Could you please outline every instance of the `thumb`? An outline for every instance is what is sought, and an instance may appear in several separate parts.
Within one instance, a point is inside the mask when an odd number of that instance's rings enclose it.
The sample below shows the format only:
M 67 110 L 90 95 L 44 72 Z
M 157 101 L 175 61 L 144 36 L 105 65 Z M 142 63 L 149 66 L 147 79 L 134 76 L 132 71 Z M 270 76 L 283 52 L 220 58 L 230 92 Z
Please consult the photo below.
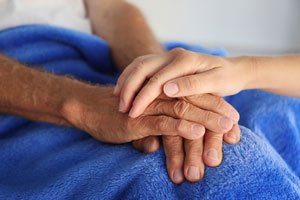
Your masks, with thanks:
M 188 76 L 186 76 L 182 77 L 171 80 L 164 84 L 163 90 L 166 95 L 170 97 L 179 97 L 195 95 L 200 94 L 211 93 L 215 93 L 217 88 L 215 86 L 216 80 L 212 80 L 212 76 L 207 74 L 207 72 L 202 73 Z
M 160 141 L 158 137 L 156 136 L 150 136 L 137 140 L 136 140 L 132 142 L 133 147 L 140 151 L 144 152 L 145 153 L 153 153 L 157 151 L 159 149 L 160 145 Z

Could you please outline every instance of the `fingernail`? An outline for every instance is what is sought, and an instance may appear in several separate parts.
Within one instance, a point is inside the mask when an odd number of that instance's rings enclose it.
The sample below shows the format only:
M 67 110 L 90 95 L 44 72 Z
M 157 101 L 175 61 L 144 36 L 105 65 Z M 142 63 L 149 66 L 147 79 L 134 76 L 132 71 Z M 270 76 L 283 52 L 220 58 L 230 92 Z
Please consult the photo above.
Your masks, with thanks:
M 207 157 L 212 160 L 217 161 L 218 161 L 218 153 L 216 149 L 210 149 L 207 153 Z
M 232 120 L 229 119 L 225 117 L 221 117 L 219 121 L 219 125 L 220 125 L 222 129 L 227 130 L 231 129 L 233 125 Z
M 114 90 L 113 94 L 116 95 L 117 94 L 119 89 L 119 85 L 117 84 L 114 89 Z
M 164 86 L 164 90 L 167 95 L 176 95 L 174 94 L 178 93 L 179 89 L 176 83 L 168 83 Z
M 205 130 L 203 126 L 196 124 L 192 126 L 192 132 L 196 134 L 200 137 L 204 135 Z
M 183 182 L 184 178 L 182 171 L 183 170 L 178 169 L 176 170 L 175 170 L 173 174 L 173 178 L 174 182 L 178 183 Z
M 231 119 L 236 122 L 238 122 L 239 118 L 239 115 L 235 110 L 231 109 L 229 114 Z
M 119 105 L 119 112 L 123 112 L 124 108 L 124 102 L 121 98 Z
M 200 178 L 200 172 L 199 168 L 194 166 L 190 166 L 188 170 L 187 176 L 188 174 L 189 179 L 194 180 L 199 180 Z
M 228 132 L 228 137 L 232 139 L 230 140 L 236 141 L 237 138 L 235 134 L 231 132 L 229 134 Z

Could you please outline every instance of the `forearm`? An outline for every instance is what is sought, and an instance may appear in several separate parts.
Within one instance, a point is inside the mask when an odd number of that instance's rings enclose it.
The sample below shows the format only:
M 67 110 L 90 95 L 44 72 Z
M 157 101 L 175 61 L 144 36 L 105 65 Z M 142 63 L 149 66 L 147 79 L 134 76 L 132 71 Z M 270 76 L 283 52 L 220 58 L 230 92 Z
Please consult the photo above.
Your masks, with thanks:
M 0 112 L 3 113 L 20 116 L 32 120 L 53 123 L 53 124 L 71 126 L 71 124 L 61 115 L 61 111 L 64 104 L 71 96 L 76 87 L 82 87 L 83 83 L 63 76 L 58 76 L 27 67 L 5 56 L 0 55 Z
M 292 96 L 296 97 L 300 97 L 300 56 L 293 55 L 295 56 L 268 57 L 253 57 L 251 64 L 253 69 L 253 77 L 247 89 L 259 89 L 282 95 Z
M 91 21 L 94 33 L 107 41 L 111 48 L 112 55 L 115 62 L 121 71 L 129 64 L 131 63 L 133 59 L 139 56 L 150 54 L 159 54 L 164 52 L 164 48 L 159 43 L 153 35 L 142 14 L 137 8 L 130 4 L 120 0 L 86 0 L 86 5 L 89 17 Z

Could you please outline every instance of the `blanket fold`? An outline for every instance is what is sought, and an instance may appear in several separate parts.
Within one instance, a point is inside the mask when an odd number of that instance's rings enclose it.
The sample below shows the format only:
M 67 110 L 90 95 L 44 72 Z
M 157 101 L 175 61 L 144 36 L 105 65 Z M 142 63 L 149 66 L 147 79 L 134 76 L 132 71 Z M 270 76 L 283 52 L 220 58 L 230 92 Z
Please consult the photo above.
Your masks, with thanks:
M 241 92 L 237 95 L 226 97 L 227 101 L 237 108 L 241 116 L 241 142 L 235 145 L 224 144 L 224 156 L 222 164 L 218 167 L 214 168 L 207 167 L 203 181 L 194 184 L 186 182 L 180 185 L 173 184 L 168 177 L 165 167 L 165 156 L 162 148 L 152 155 L 146 155 L 135 150 L 130 144 L 116 145 L 107 144 L 97 141 L 82 131 L 66 127 L 59 127 L 51 124 L 34 122 L 14 116 L 0 115 L 0 199 L 300 199 L 300 193 L 300 99 L 285 97 L 255 90 Z M 101 84 L 115 84 L 118 74 L 110 58 L 109 47 L 106 42 L 99 38 L 88 34 L 50 26 L 36 25 L 12 28 L 0 32 L 0 52 L 32 67 L 40 67 L 57 74 L 69 74 L 79 79 Z M 221 56 L 227 56 L 227 52 L 222 49 L 207 49 L 202 47 L 173 42 L 165 44 L 167 48 L 181 47 L 191 50 Z

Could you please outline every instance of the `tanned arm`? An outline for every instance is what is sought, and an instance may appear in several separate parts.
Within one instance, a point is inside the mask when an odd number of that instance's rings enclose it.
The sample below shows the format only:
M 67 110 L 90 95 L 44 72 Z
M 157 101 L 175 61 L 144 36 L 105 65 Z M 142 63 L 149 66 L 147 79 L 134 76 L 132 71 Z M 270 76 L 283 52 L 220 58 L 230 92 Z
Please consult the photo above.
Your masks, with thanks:
M 155 38 L 146 22 L 145 18 L 139 10 L 134 6 L 122 0 L 86 0 L 86 6 L 92 25 L 94 34 L 95 34 L 107 41 L 111 48 L 112 55 L 115 62 L 121 71 L 137 57 L 149 54 L 159 54 L 164 53 L 165 50 Z
M 60 111 L 66 98 L 71 89 L 81 84 L 80 82 L 61 76 L 54 75 L 24 66 L 16 61 L 3 55 L 0 55 L 0 112 L 3 113 L 20 116 L 32 120 L 53 123 L 59 125 L 71 126 L 61 115 Z
M 64 76 L 55 75 L 40 71 L 26 66 L 4 55 L 0 55 L 0 112 L 8 114 L 20 116 L 32 120 L 53 123 L 59 125 L 73 126 L 61 115 L 61 110 L 65 102 L 74 96 L 78 96 L 79 93 L 89 87 L 95 87 Z M 135 58 L 142 55 L 152 53 L 162 53 L 163 49 L 153 36 L 142 15 L 135 7 L 125 2 L 117 0 L 87 0 L 86 4 L 93 27 L 94 33 L 105 39 L 111 47 L 115 63 L 120 67 L 120 71 Z M 100 91 L 98 95 L 102 95 Z

